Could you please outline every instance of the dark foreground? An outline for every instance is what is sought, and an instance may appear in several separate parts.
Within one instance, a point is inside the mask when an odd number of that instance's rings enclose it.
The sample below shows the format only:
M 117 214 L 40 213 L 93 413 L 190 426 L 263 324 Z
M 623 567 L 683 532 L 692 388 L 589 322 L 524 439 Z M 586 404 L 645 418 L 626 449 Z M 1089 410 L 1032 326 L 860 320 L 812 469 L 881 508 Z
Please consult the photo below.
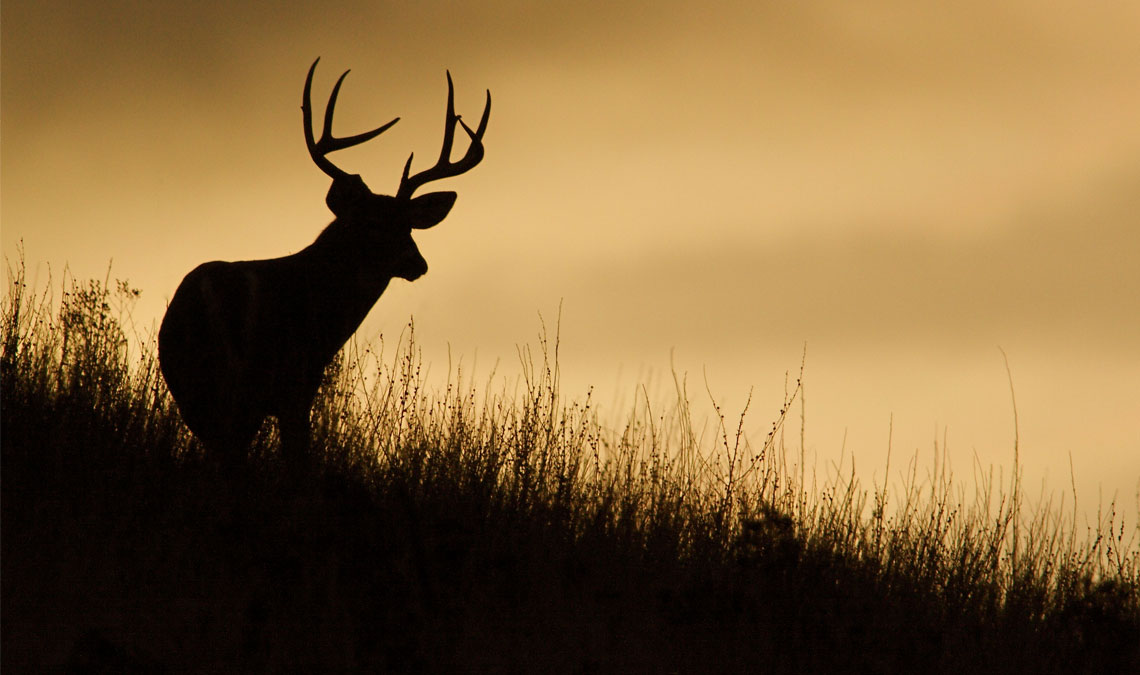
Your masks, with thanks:
M 222 471 L 189 440 L 147 352 L 132 358 L 112 309 L 115 295 L 99 283 L 73 287 L 54 315 L 47 302 L 28 295 L 17 273 L 2 308 L 0 419 L 2 539 L 0 666 L 5 674 L 64 667 L 77 672 L 229 672 L 318 671 L 556 673 L 1140 673 L 1140 600 L 1136 555 L 1110 521 L 1089 544 L 1074 543 L 1047 513 L 1018 538 L 1017 499 L 1001 499 L 997 519 L 947 502 L 949 484 L 891 517 L 854 486 L 808 495 L 782 474 L 763 446 L 750 460 L 726 431 L 719 465 L 668 448 L 659 431 L 666 423 L 688 429 L 684 405 L 671 419 L 634 419 L 615 435 L 602 430 L 586 406 L 560 403 L 555 364 L 531 365 L 523 397 L 477 403 L 459 384 L 435 398 L 422 394 L 410 348 L 364 403 L 352 394 L 355 352 L 339 362 L 314 410 L 316 446 L 325 449 L 311 471 L 284 471 L 265 433 L 244 466 Z
M 1140 630 L 1126 598 L 1093 598 L 1035 623 L 1014 609 L 985 617 L 942 606 L 923 588 L 892 588 L 858 565 L 800 551 L 792 539 L 781 541 L 777 524 L 758 523 L 739 538 L 735 560 L 685 561 L 615 528 L 570 533 L 560 512 L 518 508 L 500 497 L 385 472 L 370 476 L 333 464 L 318 478 L 290 481 L 268 460 L 240 478 L 224 477 L 198 459 L 180 461 L 107 447 L 5 406 L 3 426 L 3 670 L 7 673 L 35 671 L 44 665 L 164 671 L 272 671 L 304 666 L 333 671 L 440 672 L 946 672 L 1137 672 Z

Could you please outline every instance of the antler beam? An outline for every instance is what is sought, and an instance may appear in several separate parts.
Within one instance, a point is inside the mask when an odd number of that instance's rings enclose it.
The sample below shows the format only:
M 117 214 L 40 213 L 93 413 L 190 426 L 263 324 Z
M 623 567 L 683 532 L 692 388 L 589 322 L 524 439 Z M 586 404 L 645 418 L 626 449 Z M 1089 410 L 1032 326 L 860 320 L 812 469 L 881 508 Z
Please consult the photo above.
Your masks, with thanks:
M 484 155 L 482 140 L 488 123 L 491 106 L 491 96 L 488 89 L 485 107 L 477 130 L 473 131 L 454 111 L 454 91 L 452 79 L 448 70 L 447 74 L 448 92 L 444 137 L 439 159 L 433 167 L 409 176 L 412 161 L 414 153 L 407 159 L 396 197 L 409 199 L 418 188 L 429 182 L 462 174 L 474 167 L 481 161 Z M 461 125 L 470 138 L 471 143 L 463 157 L 457 162 L 450 162 L 456 124 Z
M 310 67 L 305 83 L 302 106 L 304 133 L 309 152 L 313 160 L 321 170 L 335 180 L 349 175 L 325 157 L 328 153 L 361 144 L 379 135 L 399 121 L 398 117 L 376 129 L 347 137 L 337 138 L 332 135 L 332 123 L 336 101 L 343 81 L 350 71 L 346 70 L 337 81 L 330 96 L 324 115 L 321 138 L 315 142 L 312 127 L 311 86 L 316 66 L 319 61 L 319 56 Z

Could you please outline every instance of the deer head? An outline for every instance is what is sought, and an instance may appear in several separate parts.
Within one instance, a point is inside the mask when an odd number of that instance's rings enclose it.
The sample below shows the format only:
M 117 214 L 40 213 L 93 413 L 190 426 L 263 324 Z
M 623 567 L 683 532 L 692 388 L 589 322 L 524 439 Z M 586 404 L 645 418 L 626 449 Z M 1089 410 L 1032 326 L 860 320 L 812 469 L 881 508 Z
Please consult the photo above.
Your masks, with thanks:
M 453 191 L 433 192 L 413 197 L 415 191 L 429 182 L 462 174 L 477 165 L 485 155 L 482 141 L 489 119 L 491 99 L 488 89 L 485 107 L 477 129 L 473 130 L 454 112 L 454 89 L 451 77 L 447 71 L 448 94 L 443 143 L 439 158 L 434 166 L 410 176 L 414 153 L 408 157 L 395 197 L 373 193 L 358 174 L 350 174 L 333 164 L 327 157 L 328 153 L 361 144 L 378 136 L 399 121 L 398 117 L 371 131 L 339 138 L 332 134 L 332 123 L 339 90 L 349 71 L 344 72 L 333 87 L 325 112 L 320 140 L 315 140 L 312 124 L 311 86 L 318 58 L 309 69 L 304 88 L 302 107 L 304 131 L 307 148 L 315 164 L 333 180 L 325 202 L 337 218 L 337 224 L 351 228 L 355 239 L 364 247 L 375 246 L 393 259 L 393 275 L 413 281 L 427 271 L 427 265 L 411 238 L 411 230 L 432 228 L 446 217 L 457 198 Z M 463 158 L 451 162 L 456 125 L 460 125 L 471 139 Z

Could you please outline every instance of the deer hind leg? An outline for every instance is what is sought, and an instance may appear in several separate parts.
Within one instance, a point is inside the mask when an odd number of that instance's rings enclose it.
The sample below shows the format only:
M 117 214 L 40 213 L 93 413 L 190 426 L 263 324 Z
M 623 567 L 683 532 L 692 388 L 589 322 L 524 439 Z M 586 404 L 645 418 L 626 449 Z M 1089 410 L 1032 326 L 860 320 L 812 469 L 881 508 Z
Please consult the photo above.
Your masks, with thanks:
M 251 445 L 260 426 L 260 421 L 250 419 L 241 421 L 229 420 L 224 424 L 215 425 L 200 431 L 193 429 L 205 448 L 211 462 L 228 474 L 238 475 L 248 468 Z

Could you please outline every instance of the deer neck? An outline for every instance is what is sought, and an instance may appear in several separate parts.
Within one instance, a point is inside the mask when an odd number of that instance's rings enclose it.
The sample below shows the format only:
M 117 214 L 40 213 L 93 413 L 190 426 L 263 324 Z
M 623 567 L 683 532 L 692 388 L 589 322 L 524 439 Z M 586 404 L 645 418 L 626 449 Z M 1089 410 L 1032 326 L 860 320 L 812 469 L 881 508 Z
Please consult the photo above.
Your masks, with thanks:
M 295 255 L 310 271 L 310 282 L 314 295 L 323 299 L 313 308 L 316 314 L 323 315 L 338 336 L 343 333 L 345 340 L 359 326 L 391 281 L 392 276 L 378 261 L 374 253 L 364 250 L 345 226 L 334 221 L 310 246 Z

